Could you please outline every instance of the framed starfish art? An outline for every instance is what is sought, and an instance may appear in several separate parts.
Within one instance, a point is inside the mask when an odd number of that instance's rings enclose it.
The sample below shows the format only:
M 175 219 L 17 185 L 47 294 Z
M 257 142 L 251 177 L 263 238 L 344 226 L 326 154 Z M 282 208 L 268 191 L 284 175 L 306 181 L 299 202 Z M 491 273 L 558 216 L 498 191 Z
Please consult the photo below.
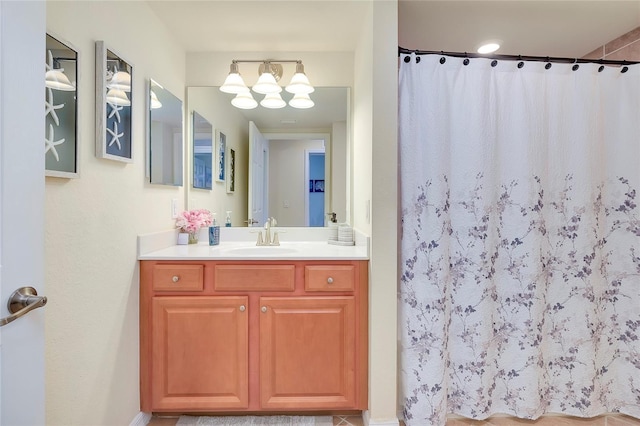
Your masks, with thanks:
M 45 176 L 71 178 L 79 177 L 78 164 L 77 121 L 78 110 L 77 106 L 78 52 L 67 44 L 47 33 L 46 38 L 45 67 L 45 139 L 44 143 L 45 155 Z
M 125 162 L 132 162 L 132 91 L 132 65 L 114 52 L 106 48 L 103 41 L 96 41 L 96 157 Z

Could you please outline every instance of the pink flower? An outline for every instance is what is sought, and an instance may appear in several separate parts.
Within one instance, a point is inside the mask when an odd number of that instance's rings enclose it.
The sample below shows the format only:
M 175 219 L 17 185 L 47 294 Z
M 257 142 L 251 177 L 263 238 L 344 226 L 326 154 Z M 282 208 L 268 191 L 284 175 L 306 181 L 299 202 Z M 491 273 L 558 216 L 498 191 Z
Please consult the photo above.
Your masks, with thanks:
M 176 227 L 181 229 L 182 232 L 190 233 L 194 233 L 203 227 L 209 227 L 212 223 L 212 215 L 210 211 L 206 209 L 194 209 L 196 210 L 184 211 L 180 213 L 176 221 Z

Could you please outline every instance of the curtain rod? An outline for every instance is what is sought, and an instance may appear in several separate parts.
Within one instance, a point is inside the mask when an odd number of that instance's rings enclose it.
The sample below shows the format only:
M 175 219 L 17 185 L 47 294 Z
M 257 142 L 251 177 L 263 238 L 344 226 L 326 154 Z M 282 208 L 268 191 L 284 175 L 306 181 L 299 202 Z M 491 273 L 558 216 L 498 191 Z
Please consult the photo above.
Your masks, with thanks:
M 474 53 L 460 52 L 429 51 L 417 50 L 410 50 L 402 47 L 398 47 L 398 55 L 415 53 L 417 55 L 441 55 L 453 57 L 472 58 L 481 58 L 501 60 L 512 60 L 546 62 L 573 63 L 594 63 L 606 65 L 631 65 L 640 63 L 636 61 L 627 61 L 596 59 L 573 58 L 551 57 L 533 56 L 511 55 L 494 54 L 492 55 Z

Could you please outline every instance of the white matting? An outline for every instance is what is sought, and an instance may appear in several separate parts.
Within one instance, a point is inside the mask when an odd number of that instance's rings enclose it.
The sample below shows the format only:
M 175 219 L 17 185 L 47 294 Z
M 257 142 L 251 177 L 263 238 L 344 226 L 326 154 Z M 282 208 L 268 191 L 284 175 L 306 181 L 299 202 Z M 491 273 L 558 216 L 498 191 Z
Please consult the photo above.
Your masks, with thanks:
M 175 426 L 333 426 L 333 418 L 330 416 L 270 416 L 181 416 Z

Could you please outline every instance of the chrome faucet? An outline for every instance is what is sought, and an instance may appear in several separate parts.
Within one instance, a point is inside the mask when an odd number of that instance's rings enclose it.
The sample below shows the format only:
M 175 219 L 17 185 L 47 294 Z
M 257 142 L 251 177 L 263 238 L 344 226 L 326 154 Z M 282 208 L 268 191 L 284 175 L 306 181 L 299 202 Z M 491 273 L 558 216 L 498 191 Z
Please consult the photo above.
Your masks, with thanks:
M 271 227 L 276 225 L 278 223 L 274 217 L 271 217 L 266 220 L 264 227 L 265 229 L 265 235 L 263 240 L 262 234 L 259 230 L 258 234 L 258 238 L 256 244 L 258 246 L 280 246 L 279 239 L 277 231 L 273 233 L 273 239 L 271 233 Z

